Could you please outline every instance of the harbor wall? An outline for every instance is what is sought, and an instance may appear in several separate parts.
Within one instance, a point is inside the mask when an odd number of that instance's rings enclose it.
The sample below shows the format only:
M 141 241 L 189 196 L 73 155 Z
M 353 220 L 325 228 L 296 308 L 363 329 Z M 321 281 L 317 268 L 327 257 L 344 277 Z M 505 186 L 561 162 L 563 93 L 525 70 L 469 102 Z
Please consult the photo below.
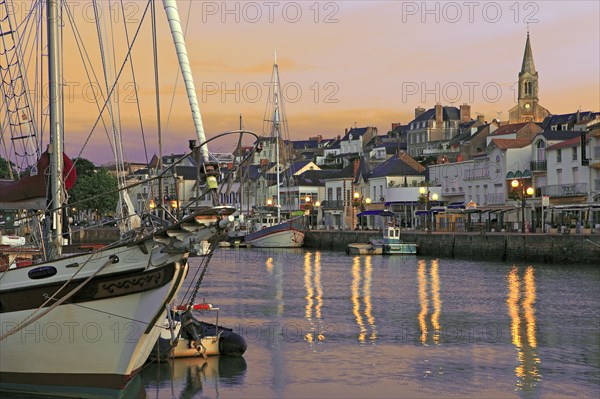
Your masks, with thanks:
M 444 258 L 455 258 L 506 261 L 523 261 L 553 263 L 583 263 L 600 265 L 600 235 L 554 234 L 454 233 L 429 233 L 418 231 L 402 231 L 402 240 L 419 244 L 419 254 Z M 304 247 L 309 248 L 344 251 L 349 243 L 368 243 L 371 238 L 381 238 L 381 232 L 376 230 L 364 231 L 324 230 L 307 230 L 305 234 Z M 117 241 L 119 237 L 119 229 L 103 228 L 91 229 L 73 232 L 73 245 L 83 245 L 87 243 L 103 244 Z
M 402 239 L 407 242 L 416 242 L 419 246 L 419 254 L 427 256 L 433 256 L 445 258 L 456 258 L 505 261 L 525 261 L 551 263 L 584 263 L 600 265 L 600 235 L 594 235 L 547 234 L 459 233 L 432 233 L 408 231 L 402 233 Z M 371 238 L 381 238 L 381 233 L 377 231 L 326 231 L 312 230 L 305 233 L 304 247 L 311 248 L 338 250 L 345 250 L 347 245 L 351 243 L 366 243 Z

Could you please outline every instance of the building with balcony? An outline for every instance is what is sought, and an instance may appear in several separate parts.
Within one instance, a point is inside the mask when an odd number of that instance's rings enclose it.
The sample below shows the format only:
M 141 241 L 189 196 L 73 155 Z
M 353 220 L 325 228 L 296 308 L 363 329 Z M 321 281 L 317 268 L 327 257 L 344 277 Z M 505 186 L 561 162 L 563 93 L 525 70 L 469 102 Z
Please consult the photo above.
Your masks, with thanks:
M 321 201 L 321 205 L 323 222 L 326 228 L 344 229 L 353 227 L 353 219 L 352 198 L 354 187 L 354 177 L 358 167 L 358 163 L 353 163 L 340 170 L 338 170 L 331 174 L 325 182 L 325 188 L 324 197 Z
M 581 137 L 577 136 L 553 145 L 547 148 L 548 163 L 549 165 L 547 173 L 547 184 L 542 187 L 542 195 L 549 196 L 551 205 L 587 203 L 591 196 L 590 185 L 590 168 L 586 165 L 586 161 L 582 159 Z

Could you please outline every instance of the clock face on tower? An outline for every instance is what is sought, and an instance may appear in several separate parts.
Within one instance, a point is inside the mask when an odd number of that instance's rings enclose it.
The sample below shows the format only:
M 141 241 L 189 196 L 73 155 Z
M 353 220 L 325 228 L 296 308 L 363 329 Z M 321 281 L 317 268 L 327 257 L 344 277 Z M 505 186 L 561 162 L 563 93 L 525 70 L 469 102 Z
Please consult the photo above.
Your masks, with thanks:
M 527 104 L 524 105 L 525 109 L 529 110 L 531 106 L 528 102 Z

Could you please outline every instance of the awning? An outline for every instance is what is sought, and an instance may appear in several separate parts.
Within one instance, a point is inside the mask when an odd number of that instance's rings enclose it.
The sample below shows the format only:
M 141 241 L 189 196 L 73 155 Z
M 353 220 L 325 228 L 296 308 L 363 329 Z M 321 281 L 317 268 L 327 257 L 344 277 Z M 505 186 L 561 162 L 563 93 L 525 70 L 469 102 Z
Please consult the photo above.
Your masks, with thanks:
M 415 212 L 415 216 L 423 216 L 429 214 L 436 214 L 444 211 L 437 210 L 432 208 L 429 211 L 425 210 L 416 210 Z
M 572 204 L 558 205 L 554 205 L 546 208 L 552 209 L 563 210 L 580 210 L 594 208 L 600 208 L 600 203 L 583 203 L 579 204 Z
M 464 202 L 451 202 L 453 203 L 449 203 L 447 207 L 449 209 L 464 209 L 465 207 L 465 206 Z
M 358 213 L 357 216 L 368 216 L 370 215 L 388 217 L 395 217 L 396 215 L 392 212 L 385 210 L 369 210 Z
M 404 206 L 413 205 L 417 205 L 417 207 L 420 203 L 417 201 L 388 201 L 384 203 L 385 206 L 400 205 L 406 205 Z

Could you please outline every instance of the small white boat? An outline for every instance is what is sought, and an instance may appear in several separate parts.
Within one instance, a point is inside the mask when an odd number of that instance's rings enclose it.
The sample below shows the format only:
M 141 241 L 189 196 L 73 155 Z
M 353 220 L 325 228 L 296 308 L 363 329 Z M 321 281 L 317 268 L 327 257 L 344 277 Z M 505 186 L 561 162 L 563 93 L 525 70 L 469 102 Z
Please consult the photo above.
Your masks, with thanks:
M 346 252 L 351 255 L 379 255 L 383 254 L 383 249 L 381 245 L 376 245 L 372 243 L 352 243 L 347 246 Z

